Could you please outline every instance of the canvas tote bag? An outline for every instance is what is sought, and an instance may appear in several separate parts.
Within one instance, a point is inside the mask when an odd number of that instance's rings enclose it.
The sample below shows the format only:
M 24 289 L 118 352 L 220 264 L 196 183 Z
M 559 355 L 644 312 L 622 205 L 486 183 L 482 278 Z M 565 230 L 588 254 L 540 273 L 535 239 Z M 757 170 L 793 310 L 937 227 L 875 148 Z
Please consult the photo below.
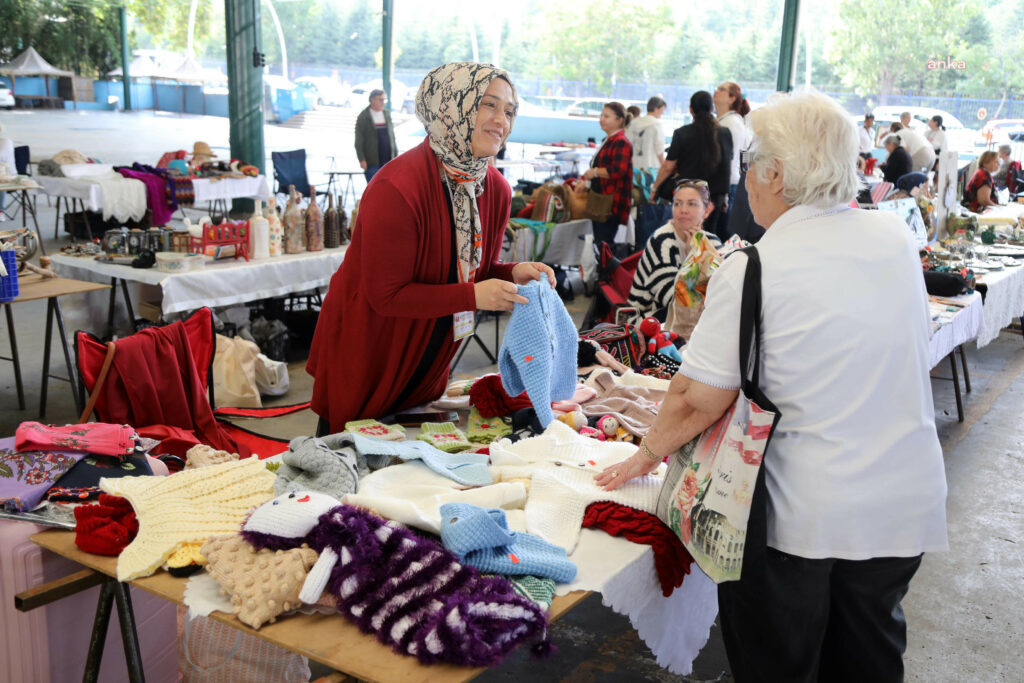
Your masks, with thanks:
M 743 250 L 748 259 L 742 294 L 739 350 L 742 387 L 734 403 L 717 422 L 672 455 L 657 504 L 657 516 L 678 536 L 705 574 L 716 583 L 739 579 L 744 561 L 750 562 L 756 553 L 763 552 L 765 544 L 765 512 L 766 496 L 762 461 L 771 436 L 780 418 L 780 412 L 759 389 L 761 285 L 761 266 L 755 246 Z

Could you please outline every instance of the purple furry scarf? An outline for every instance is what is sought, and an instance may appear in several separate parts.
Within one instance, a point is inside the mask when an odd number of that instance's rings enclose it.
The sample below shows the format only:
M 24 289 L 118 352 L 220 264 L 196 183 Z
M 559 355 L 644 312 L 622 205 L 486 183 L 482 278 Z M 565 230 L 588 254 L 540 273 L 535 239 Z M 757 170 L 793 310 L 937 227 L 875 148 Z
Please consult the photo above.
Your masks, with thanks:
M 544 657 L 554 651 L 547 637 L 546 614 L 530 600 L 516 594 L 508 579 L 483 577 L 476 569 L 465 565 L 438 543 L 421 538 L 399 525 L 352 506 L 340 505 L 323 514 L 310 534 L 303 538 L 288 538 L 244 530 L 241 535 L 256 548 L 287 549 L 306 544 L 318 551 L 331 546 L 340 556 L 326 587 L 336 598 L 339 612 L 399 652 L 412 655 L 425 664 L 443 662 L 467 666 L 494 666 L 513 649 L 524 642 L 540 640 L 532 649 L 535 656 Z

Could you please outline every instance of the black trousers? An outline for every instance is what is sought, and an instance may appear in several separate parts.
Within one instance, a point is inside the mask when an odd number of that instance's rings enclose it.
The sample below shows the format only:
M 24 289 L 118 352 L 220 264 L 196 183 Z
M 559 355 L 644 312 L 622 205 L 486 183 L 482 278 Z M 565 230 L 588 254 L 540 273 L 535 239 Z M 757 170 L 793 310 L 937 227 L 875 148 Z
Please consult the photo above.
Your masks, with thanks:
M 741 581 L 721 583 L 718 588 L 721 628 L 732 672 L 737 683 L 761 681 L 773 683 L 822 681 L 887 683 L 902 681 L 904 673 L 902 657 L 906 647 L 906 624 L 901 602 L 921 561 L 921 556 L 906 558 L 878 558 L 860 561 L 830 559 L 810 560 L 768 548 L 762 561 L 745 565 Z

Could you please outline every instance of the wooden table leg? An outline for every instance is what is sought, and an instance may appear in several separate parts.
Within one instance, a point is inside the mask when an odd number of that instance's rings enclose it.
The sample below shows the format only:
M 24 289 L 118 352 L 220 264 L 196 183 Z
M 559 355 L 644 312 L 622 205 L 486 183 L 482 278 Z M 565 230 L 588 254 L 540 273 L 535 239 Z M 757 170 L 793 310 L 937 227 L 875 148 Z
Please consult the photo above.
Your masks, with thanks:
M 114 590 L 113 585 L 117 582 L 112 579 L 104 583 L 101 588 L 89 645 L 83 681 L 85 683 L 94 683 L 98 680 L 101 662 L 114 598 Z
M 25 401 L 24 388 L 21 374 L 20 361 L 17 347 L 17 343 L 13 317 L 10 303 L 5 303 L 4 305 L 12 356 L 12 360 L 14 367 L 17 397 L 20 410 L 25 410 L 26 405 Z
M 113 581 L 114 595 L 117 608 L 123 645 L 130 683 L 144 683 L 145 679 L 134 614 L 131 601 L 129 584 Z

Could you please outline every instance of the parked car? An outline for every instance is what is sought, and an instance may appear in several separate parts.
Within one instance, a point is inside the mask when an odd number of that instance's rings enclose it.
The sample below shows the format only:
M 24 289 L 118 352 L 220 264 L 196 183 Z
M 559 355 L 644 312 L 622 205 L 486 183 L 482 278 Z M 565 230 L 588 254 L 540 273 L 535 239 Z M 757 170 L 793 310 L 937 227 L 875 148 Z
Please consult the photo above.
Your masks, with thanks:
M 874 109 L 875 122 L 879 130 L 888 129 L 892 122 L 899 121 L 902 112 L 911 112 L 911 127 L 923 135 L 929 130 L 927 123 L 933 116 L 938 115 L 943 118 L 943 124 L 946 129 L 946 138 L 950 148 L 962 152 L 973 152 L 977 132 L 964 126 L 962 122 L 950 113 L 939 109 L 911 106 L 881 106 Z
M 8 109 L 13 109 L 15 105 L 15 100 L 12 91 L 2 83 L 0 83 L 0 107 Z
M 1015 142 L 1024 142 L 1024 119 L 996 119 L 987 123 L 980 131 L 976 140 L 976 145 L 980 146 L 996 148 L 1000 145 Z
M 296 78 L 295 82 L 310 89 L 315 92 L 315 101 L 317 105 L 344 106 L 349 102 L 349 94 L 338 81 L 325 77 L 318 77 L 305 76 Z
M 415 113 L 415 99 L 416 89 L 407 87 L 403 82 L 392 79 L 391 84 L 391 110 L 406 113 Z M 360 109 L 368 105 L 369 93 L 375 89 L 383 89 L 382 79 L 374 79 L 354 86 L 349 94 L 349 105 Z

